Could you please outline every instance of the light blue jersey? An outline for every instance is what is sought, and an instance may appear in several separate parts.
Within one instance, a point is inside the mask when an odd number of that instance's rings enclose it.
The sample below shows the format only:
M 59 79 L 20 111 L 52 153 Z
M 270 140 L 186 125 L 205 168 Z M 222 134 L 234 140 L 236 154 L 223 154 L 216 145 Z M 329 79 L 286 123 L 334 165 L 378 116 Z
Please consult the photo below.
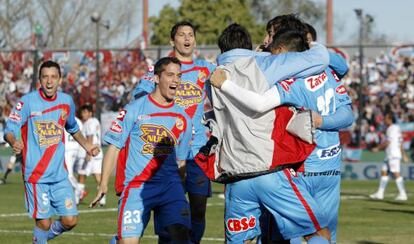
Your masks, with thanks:
M 277 86 L 282 104 L 290 104 L 299 107 L 304 107 L 318 112 L 323 116 L 334 114 L 339 107 L 351 104 L 351 100 L 347 94 L 346 90 L 336 75 L 334 71 L 329 68 L 320 74 L 301 79 L 291 79 L 278 82 Z M 305 172 L 321 172 L 340 168 L 341 158 L 341 150 L 338 131 L 330 131 L 316 129 L 316 142 L 317 146 L 305 162 Z

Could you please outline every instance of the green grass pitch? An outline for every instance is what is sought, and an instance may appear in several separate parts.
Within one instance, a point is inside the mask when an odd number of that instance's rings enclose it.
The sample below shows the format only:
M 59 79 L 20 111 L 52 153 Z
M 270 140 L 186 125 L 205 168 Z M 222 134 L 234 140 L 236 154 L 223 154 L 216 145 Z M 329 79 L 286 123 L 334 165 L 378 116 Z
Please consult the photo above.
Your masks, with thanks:
M 414 182 L 406 182 L 406 186 L 409 196 L 409 202 L 398 202 L 392 201 L 398 192 L 393 181 L 390 182 L 386 192 L 386 199 L 382 201 L 369 200 L 366 196 L 377 189 L 378 181 L 342 181 L 341 203 L 339 223 L 338 243 L 414 243 L 412 237 L 414 222 L 414 200 L 410 190 L 414 188 Z M 98 208 L 91 211 L 86 205 L 91 201 L 95 194 L 95 188 L 91 177 L 88 181 L 88 186 L 90 193 L 85 202 L 79 206 L 80 214 L 80 221 L 74 230 L 59 237 L 49 243 L 107 243 L 110 238 L 116 231 L 116 198 L 111 190 L 107 206 L 103 208 Z M 23 185 L 19 173 L 9 176 L 8 184 L 0 186 L 0 243 L 29 243 L 31 238 L 34 221 L 28 218 L 25 212 L 23 193 Z M 224 200 L 218 198 L 216 194 L 222 192 L 223 186 L 215 184 L 213 197 L 208 201 L 206 231 L 202 243 L 224 243 L 223 221 Z M 141 243 L 157 243 L 153 231 L 153 224 L 151 219 Z

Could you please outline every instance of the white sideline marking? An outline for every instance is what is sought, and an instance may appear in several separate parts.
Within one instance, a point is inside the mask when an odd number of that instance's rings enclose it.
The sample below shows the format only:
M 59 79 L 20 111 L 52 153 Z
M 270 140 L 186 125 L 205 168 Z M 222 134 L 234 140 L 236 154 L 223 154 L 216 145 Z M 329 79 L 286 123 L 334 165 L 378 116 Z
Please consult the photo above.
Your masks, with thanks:
M 117 212 L 118 209 L 116 208 L 105 208 L 101 209 L 87 209 L 77 211 L 80 213 L 90 213 L 109 212 Z M 17 217 L 28 216 L 28 213 L 26 212 L 24 213 L 16 213 L 4 214 L 0 214 L 0 218 Z M 207 203 L 207 207 L 222 206 L 224 206 L 224 202 L 222 203 Z
M 93 237 L 94 236 L 107 237 L 111 237 L 115 234 L 101 233 L 89 233 L 75 232 L 71 231 L 69 232 L 65 232 L 64 235 L 79 236 L 89 236 Z M 0 233 L 12 233 L 16 234 L 25 235 L 29 234 L 32 235 L 33 233 L 33 231 L 23 230 L 14 230 L 0 229 Z M 224 240 L 224 238 L 204 237 L 203 237 L 202 241 L 212 241 L 216 242 L 218 241 L 223 242 Z M 157 239 L 158 237 L 159 236 L 151 235 L 145 235 L 141 238 L 144 239 Z

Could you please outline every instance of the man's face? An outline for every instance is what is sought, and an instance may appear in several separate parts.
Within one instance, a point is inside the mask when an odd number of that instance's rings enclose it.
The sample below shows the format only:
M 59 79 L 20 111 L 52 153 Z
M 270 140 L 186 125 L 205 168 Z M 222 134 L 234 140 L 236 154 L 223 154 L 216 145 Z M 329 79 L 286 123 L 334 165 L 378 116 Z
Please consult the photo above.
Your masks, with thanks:
M 181 69 L 180 65 L 173 63 L 167 64 L 169 65 L 164 66 L 164 70 L 160 75 L 156 75 L 156 80 L 157 84 L 158 84 L 156 88 L 164 99 L 168 102 L 172 102 L 174 98 L 179 84 L 181 80 Z
M 194 49 L 196 45 L 195 35 L 193 29 L 189 26 L 180 26 L 177 31 L 175 35 L 173 40 L 169 41 L 174 48 L 176 52 L 183 56 L 191 56 L 193 53 Z
M 266 49 L 271 42 L 272 42 L 274 34 L 275 34 L 274 28 L 272 26 L 268 31 L 267 29 L 267 33 L 263 41 L 264 48 L 265 47 L 266 47 Z
M 81 118 L 83 122 L 87 121 L 88 119 L 92 117 L 92 112 L 88 111 L 90 110 L 84 109 L 81 111 Z
M 60 85 L 62 80 L 56 67 L 45 67 L 47 68 L 42 68 L 39 80 L 40 81 L 41 89 L 46 97 L 50 98 L 54 97 L 57 92 L 58 88 Z

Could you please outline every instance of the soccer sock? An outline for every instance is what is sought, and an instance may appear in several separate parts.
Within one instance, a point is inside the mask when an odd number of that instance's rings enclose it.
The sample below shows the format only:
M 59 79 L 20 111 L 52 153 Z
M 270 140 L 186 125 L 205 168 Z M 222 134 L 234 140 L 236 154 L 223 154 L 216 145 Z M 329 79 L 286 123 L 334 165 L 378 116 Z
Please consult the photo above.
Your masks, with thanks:
M 205 220 L 204 222 L 200 222 L 196 221 L 192 220 L 194 221 L 191 221 L 191 241 L 194 243 L 200 243 L 200 242 L 205 230 Z
M 33 236 L 33 244 L 46 244 L 48 239 L 48 231 L 43 230 L 36 226 L 34 227 Z
M 396 179 L 396 184 L 398 188 L 400 194 L 402 195 L 406 195 L 404 184 L 404 181 L 403 176 L 402 178 L 401 176 Z
M 307 243 L 310 244 L 329 244 L 329 241 L 323 237 L 321 236 L 314 236 L 310 238 Z
M 379 190 L 378 188 L 378 193 L 382 194 L 383 196 L 386 187 L 388 183 L 389 179 L 389 177 L 387 176 L 381 176 L 380 181 Z
M 109 242 L 109 244 L 117 244 L 117 239 L 118 241 L 117 236 L 118 235 L 114 235 Z
M 5 171 L 4 180 L 6 180 L 8 176 L 8 174 L 13 170 L 8 168 L 6 172 Z
M 61 235 L 64 232 L 68 230 L 62 225 L 62 223 L 58 220 L 57 220 L 53 222 L 49 230 L 47 238 L 50 240 L 56 237 L 57 236 Z

